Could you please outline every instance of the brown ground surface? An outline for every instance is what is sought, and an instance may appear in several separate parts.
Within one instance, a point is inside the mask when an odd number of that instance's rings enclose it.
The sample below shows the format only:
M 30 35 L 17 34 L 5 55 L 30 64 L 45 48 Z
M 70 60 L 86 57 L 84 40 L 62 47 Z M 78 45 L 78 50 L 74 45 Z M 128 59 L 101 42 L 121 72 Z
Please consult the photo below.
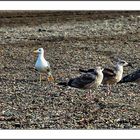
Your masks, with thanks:
M 98 65 L 103 66 L 111 66 L 117 58 L 120 58 L 133 63 L 134 69 L 127 67 L 123 70 L 125 75 L 134 71 L 140 67 L 140 12 L 120 12 L 116 11 L 88 12 L 51 12 L 44 11 L 40 12 L 32 11 L 0 11 L 0 95 L 0 128 L 3 129 L 125 129 L 140 128 L 140 89 L 138 84 L 132 83 L 119 84 L 112 87 L 112 96 L 105 96 L 104 86 L 93 90 L 93 94 L 95 95 L 95 99 L 88 101 L 85 96 L 89 90 L 84 91 L 72 88 L 66 88 L 58 86 L 57 82 L 62 81 L 80 74 L 78 71 L 79 68 L 93 68 Z M 42 85 L 39 84 L 39 74 L 32 69 L 34 66 L 36 59 L 32 52 L 39 47 L 43 47 L 45 50 L 45 57 L 50 62 L 55 79 L 55 83 L 47 83 L 45 75 Z

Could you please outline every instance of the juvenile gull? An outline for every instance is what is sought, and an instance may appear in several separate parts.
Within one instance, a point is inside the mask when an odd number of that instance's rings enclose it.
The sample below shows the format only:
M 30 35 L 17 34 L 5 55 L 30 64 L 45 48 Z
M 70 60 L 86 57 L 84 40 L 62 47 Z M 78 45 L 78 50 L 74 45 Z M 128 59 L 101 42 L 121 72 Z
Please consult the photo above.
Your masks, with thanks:
M 140 84 L 140 69 L 138 70 L 137 70 L 133 72 L 132 73 L 127 75 L 123 77 L 121 81 L 119 83 L 133 82 L 135 82 L 139 84 Z
M 41 74 L 46 73 L 48 74 L 48 78 L 47 76 L 48 80 L 49 81 L 53 81 L 54 80 L 52 75 L 50 66 L 49 62 L 45 60 L 44 55 L 44 49 L 42 48 L 40 48 L 37 50 L 33 52 L 38 54 L 37 60 L 35 64 L 35 68 L 38 72 L 39 70 L 40 76 L 40 84 L 41 82 Z
M 61 82 L 57 84 L 59 85 L 68 86 L 80 89 L 87 89 L 96 88 L 102 83 L 103 77 L 103 72 L 102 74 L 103 69 L 100 67 L 96 67 L 94 71 L 95 72 L 91 72 L 83 74 L 81 76 L 74 78 L 73 78 L 66 82 Z
M 132 65 L 123 60 L 119 60 L 115 66 L 114 65 L 114 69 L 106 68 L 104 68 L 103 73 L 103 79 L 102 84 L 107 85 L 108 87 L 108 94 L 112 93 L 111 92 L 111 85 L 118 83 L 122 78 L 123 72 L 123 66 L 131 66 L 132 68 Z M 85 73 L 90 72 L 94 72 L 94 69 L 85 70 L 79 69 L 80 72 L 84 72 Z

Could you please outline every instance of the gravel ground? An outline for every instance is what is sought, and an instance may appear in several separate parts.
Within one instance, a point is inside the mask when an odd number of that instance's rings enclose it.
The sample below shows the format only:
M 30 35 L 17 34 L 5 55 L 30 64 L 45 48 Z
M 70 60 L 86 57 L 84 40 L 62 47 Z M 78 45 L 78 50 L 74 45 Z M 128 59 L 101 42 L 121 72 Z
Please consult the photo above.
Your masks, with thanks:
M 124 69 L 124 76 L 140 68 L 140 13 L 139 11 L 132 12 L 106 11 L 69 12 L 45 11 L 40 12 L 34 11 L 0 11 L 0 85 L 0 128 L 3 129 L 140 129 L 140 85 L 133 83 L 123 83 L 112 87 L 112 96 L 105 96 L 106 91 L 104 86 L 92 90 L 94 97 L 91 101 L 87 100 L 86 97 L 88 90 L 82 90 L 71 88 L 65 88 L 57 85 L 58 81 L 63 81 L 81 74 L 78 71 L 79 68 L 93 68 L 98 65 L 103 67 L 110 66 L 115 63 L 117 58 L 120 58 L 133 63 L 134 68 L 126 67 Z M 33 51 L 42 46 L 45 50 L 45 57 L 50 62 L 55 80 L 55 83 L 48 83 L 45 75 L 41 86 L 39 83 L 39 74 L 33 69 L 37 57 L 33 55 Z

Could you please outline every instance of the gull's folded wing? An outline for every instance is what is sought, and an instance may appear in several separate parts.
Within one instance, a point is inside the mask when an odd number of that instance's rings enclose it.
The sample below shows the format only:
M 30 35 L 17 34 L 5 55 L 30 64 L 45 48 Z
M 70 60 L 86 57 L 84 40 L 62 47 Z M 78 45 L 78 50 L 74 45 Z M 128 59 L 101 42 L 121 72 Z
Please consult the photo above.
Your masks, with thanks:
M 73 87 L 80 88 L 88 88 L 88 86 L 89 86 L 95 81 L 96 77 L 96 76 L 90 73 L 85 73 L 87 74 L 84 74 L 79 77 L 71 79 L 68 84 L 69 85 Z

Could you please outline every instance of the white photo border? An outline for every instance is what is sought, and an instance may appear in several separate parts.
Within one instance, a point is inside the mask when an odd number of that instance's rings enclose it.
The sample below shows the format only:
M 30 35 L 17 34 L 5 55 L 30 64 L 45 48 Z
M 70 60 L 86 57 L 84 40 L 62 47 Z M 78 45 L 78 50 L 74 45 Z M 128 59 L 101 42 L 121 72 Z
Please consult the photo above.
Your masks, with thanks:
M 0 1 L 0 10 L 136 10 L 134 11 L 140 10 L 140 1 Z M 0 138 L 3 139 L 21 139 L 19 138 L 26 139 L 76 139 L 125 139 L 139 139 L 140 137 L 140 130 L 0 130 Z

